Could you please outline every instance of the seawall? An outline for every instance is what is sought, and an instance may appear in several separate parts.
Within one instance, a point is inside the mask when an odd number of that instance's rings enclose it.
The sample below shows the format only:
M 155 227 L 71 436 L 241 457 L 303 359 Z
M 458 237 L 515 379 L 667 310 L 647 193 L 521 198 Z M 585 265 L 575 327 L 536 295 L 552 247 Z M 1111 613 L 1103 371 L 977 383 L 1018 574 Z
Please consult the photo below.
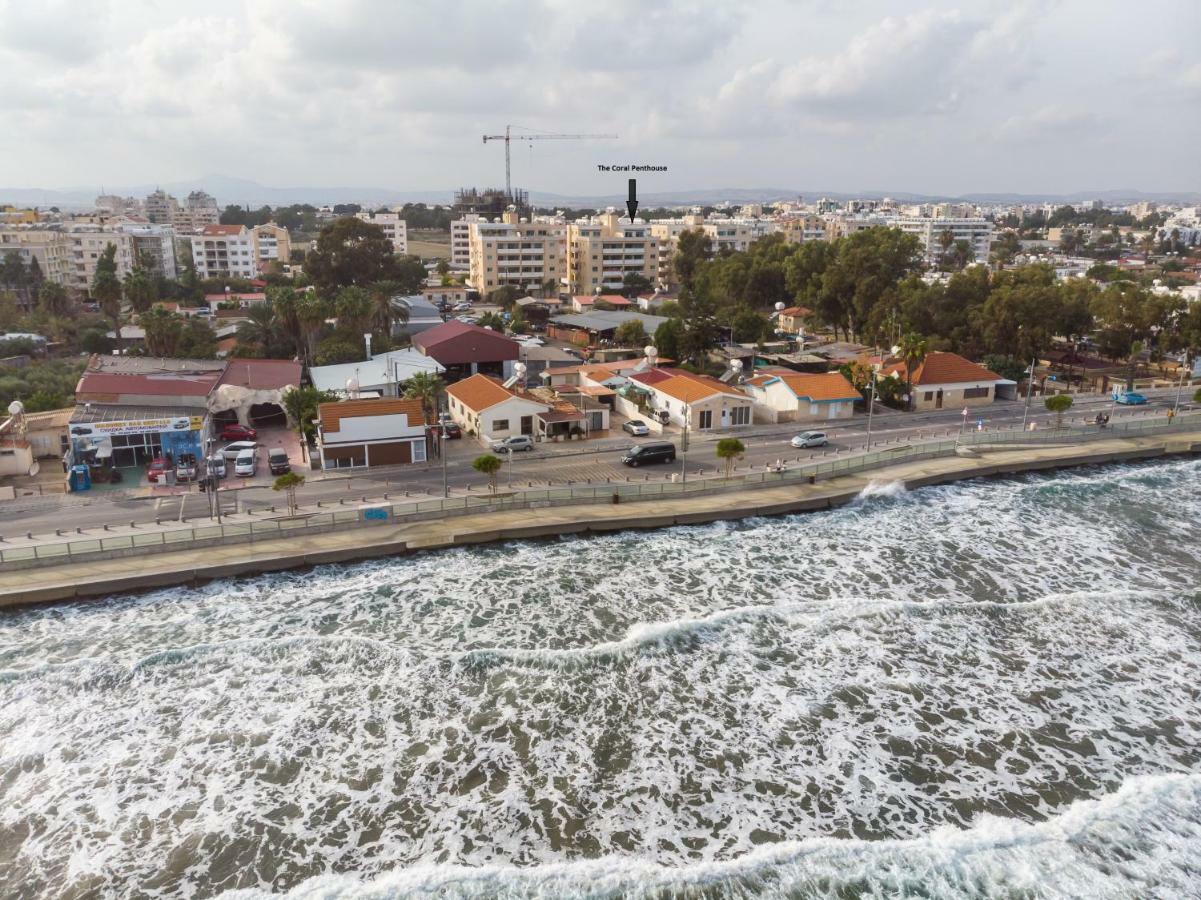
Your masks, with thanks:
M 714 521 L 828 509 L 854 501 L 871 482 L 900 482 L 907 490 L 969 479 L 1060 468 L 1125 462 L 1201 452 L 1201 432 L 1179 432 L 1152 437 L 1118 438 L 1072 445 L 988 449 L 967 455 L 906 462 L 809 484 L 782 485 L 735 492 L 673 497 L 654 502 L 613 505 L 585 505 L 486 512 L 457 517 L 391 524 L 240 544 L 201 547 L 139 556 L 103 559 L 0 573 L 0 607 L 87 598 L 309 566 L 498 541 L 554 537 L 561 535 L 702 524 Z

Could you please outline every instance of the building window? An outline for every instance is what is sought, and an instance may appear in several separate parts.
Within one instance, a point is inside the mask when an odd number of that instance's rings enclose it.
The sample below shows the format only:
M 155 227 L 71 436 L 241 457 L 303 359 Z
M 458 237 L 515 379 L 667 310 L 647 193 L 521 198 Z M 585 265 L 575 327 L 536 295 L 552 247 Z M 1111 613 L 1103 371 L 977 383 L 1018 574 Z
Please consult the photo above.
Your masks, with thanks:
M 925 391 L 924 394 L 924 401 L 932 401 L 934 398 L 934 391 Z
M 505 431 L 509 430 L 509 421 L 506 419 L 495 419 L 492 423 L 491 430 L 495 432 L 498 431 Z
M 733 425 L 745 425 L 750 424 L 750 407 L 734 407 L 731 412 L 731 421 Z
M 990 396 L 991 387 L 985 387 L 969 388 L 964 390 L 963 395 L 965 399 L 969 399 L 986 398 Z
M 708 429 L 712 428 L 712 423 L 713 415 L 712 410 L 702 410 L 699 414 L 699 423 L 698 427 L 701 429 Z
M 422 462 L 426 460 L 426 444 L 424 440 L 411 441 L 412 455 L 412 462 Z

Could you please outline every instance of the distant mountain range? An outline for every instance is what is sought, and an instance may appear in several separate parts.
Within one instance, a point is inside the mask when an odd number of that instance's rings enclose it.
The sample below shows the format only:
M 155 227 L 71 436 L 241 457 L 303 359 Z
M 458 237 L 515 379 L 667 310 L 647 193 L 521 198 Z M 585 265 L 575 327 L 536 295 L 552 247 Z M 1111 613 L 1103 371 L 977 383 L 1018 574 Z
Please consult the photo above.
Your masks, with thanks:
M 643 193 L 638 197 L 643 206 L 713 205 L 722 202 L 738 204 L 794 199 L 800 195 L 810 200 L 824 196 L 836 200 L 888 197 L 907 202 L 965 202 L 986 204 L 1075 203 L 1096 199 L 1112 204 L 1146 201 L 1190 204 L 1201 203 L 1201 192 L 1145 192 L 1133 189 L 1061 194 L 975 193 L 955 197 L 882 190 L 852 192 L 766 188 L 708 188 L 704 189 Z M 194 190 L 206 190 L 223 206 L 230 204 L 277 207 L 301 203 L 315 204 L 356 203 L 366 206 L 394 205 L 406 203 L 449 204 L 453 199 L 454 189 L 410 191 L 376 187 L 269 187 L 250 180 L 218 175 L 210 175 L 188 181 L 128 186 L 104 186 L 104 193 L 142 197 L 159 187 L 181 199 Z M 38 188 L 0 188 L 0 204 L 71 209 L 90 209 L 101 188 L 44 189 Z M 566 195 L 532 190 L 531 201 L 537 206 L 572 207 L 624 206 L 625 194 Z

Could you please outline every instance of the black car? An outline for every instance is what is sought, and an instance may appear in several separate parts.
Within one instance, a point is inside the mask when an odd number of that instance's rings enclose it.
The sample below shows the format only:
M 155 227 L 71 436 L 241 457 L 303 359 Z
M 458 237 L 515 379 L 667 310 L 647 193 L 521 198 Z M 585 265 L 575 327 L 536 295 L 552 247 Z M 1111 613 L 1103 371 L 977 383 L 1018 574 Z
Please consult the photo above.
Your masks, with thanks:
M 633 446 L 622 455 L 621 462 L 626 465 L 636 467 L 643 464 L 660 463 L 672 463 L 676 458 L 676 448 L 674 444 L 669 442 L 652 442 Z
M 285 474 L 291 471 L 289 459 L 286 451 L 281 448 L 274 448 L 268 451 L 268 464 L 271 475 L 280 475 Z

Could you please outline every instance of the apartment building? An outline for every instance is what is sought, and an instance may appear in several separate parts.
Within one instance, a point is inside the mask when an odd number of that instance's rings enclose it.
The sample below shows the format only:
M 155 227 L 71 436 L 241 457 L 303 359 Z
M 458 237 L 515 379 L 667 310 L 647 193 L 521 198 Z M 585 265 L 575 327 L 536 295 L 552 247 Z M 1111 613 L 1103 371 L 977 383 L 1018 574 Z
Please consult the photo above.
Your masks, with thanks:
M 902 217 L 883 223 L 917 237 L 922 243 L 926 265 L 937 266 L 943 253 L 942 234 L 949 232 L 953 241 L 966 240 L 973 250 L 975 261 L 987 262 L 990 255 L 993 231 L 993 224 L 986 219 L 971 217 Z
M 655 284 L 659 276 L 659 242 L 653 235 L 649 223 L 621 223 L 616 212 L 608 212 L 585 223 L 575 223 L 569 226 L 567 265 L 568 292 L 578 295 L 620 290 L 627 275 L 638 274 Z
M 254 278 L 257 274 L 258 253 L 253 232 L 241 225 L 210 224 L 202 228 L 200 233 L 190 237 L 191 248 L 197 277 L 201 279 L 219 277 Z
M 156 224 L 171 225 L 179 208 L 177 200 L 173 197 L 160 189 L 156 190 L 146 197 L 142 205 L 144 214 L 149 221 Z
M 67 236 L 61 231 L 17 228 L 5 228 L 0 231 L 0 260 L 14 251 L 27 267 L 35 258 L 45 278 L 65 287 L 72 286 L 71 244 Z
M 272 222 L 253 227 L 252 232 L 256 250 L 255 255 L 260 267 L 270 262 L 289 263 L 291 259 L 291 242 L 288 230 Z
M 807 215 L 786 219 L 780 223 L 779 228 L 789 243 L 800 243 L 826 240 L 827 234 L 826 221 L 821 217 L 814 215 Z
M 465 214 L 461 219 L 452 221 L 450 226 L 451 236 L 451 254 L 450 265 L 456 269 L 468 269 L 470 265 L 471 225 L 487 220 L 482 216 L 474 213 Z
M 567 277 L 567 225 L 559 223 L 519 221 L 516 212 L 505 213 L 501 222 L 469 221 L 469 284 L 482 294 L 487 294 L 503 286 L 512 286 L 524 292 L 540 290 L 548 280 L 560 286 Z
M 67 285 L 86 292 L 94 280 L 99 259 L 110 244 L 116 247 L 115 259 L 117 277 L 124 279 L 133 269 L 138 261 L 133 236 L 120 231 L 107 230 L 95 225 L 76 225 L 70 227 L 66 232 L 70 248 L 70 279 Z
M 133 197 L 122 197 L 118 195 L 106 194 L 101 194 L 94 200 L 94 206 L 98 212 L 116 216 L 129 215 L 142 215 L 142 202 Z
M 725 250 L 745 252 L 753 242 L 776 231 L 778 226 L 771 220 L 752 218 L 711 219 L 704 222 L 702 228 L 711 239 L 714 252 Z
M 175 232 L 173 227 L 144 222 L 126 221 L 115 221 L 112 226 L 113 230 L 127 235 L 132 239 L 133 262 L 147 264 L 150 270 L 169 279 L 175 279 L 178 274 L 178 268 L 175 245 Z
M 394 252 L 398 254 L 408 254 L 407 233 L 407 224 L 396 212 L 373 212 L 361 211 L 355 215 L 360 220 L 379 227 L 392 243 Z

